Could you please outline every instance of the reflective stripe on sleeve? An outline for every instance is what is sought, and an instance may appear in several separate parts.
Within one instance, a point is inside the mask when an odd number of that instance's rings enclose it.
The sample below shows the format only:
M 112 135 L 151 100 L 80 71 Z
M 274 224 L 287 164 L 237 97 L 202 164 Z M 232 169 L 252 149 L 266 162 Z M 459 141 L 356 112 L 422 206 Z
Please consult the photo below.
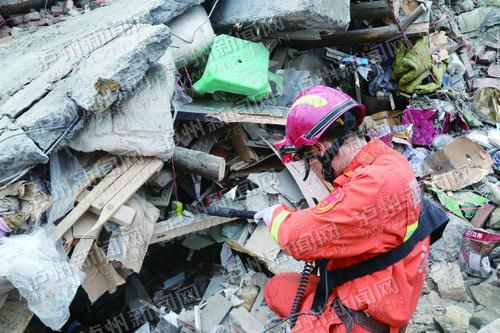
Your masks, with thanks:
M 417 228 L 419 223 L 418 219 L 416 222 L 408 226 L 407 227 L 406 233 L 404 239 L 404 241 L 407 241 L 415 231 Z
M 286 210 L 283 210 L 274 218 L 272 222 L 271 235 L 274 240 L 278 243 L 278 233 L 280 226 L 283 221 L 291 212 Z

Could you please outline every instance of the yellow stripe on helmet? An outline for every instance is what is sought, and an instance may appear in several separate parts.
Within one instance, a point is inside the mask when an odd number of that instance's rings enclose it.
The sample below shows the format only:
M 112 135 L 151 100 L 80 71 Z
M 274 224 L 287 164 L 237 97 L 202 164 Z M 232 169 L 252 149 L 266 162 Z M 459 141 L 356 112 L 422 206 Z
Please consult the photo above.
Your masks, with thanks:
M 316 107 L 320 107 L 325 105 L 329 102 L 326 99 L 320 96 L 312 94 L 308 95 L 305 95 L 297 99 L 293 104 L 291 108 L 293 108 L 298 105 L 308 104 L 309 105 Z

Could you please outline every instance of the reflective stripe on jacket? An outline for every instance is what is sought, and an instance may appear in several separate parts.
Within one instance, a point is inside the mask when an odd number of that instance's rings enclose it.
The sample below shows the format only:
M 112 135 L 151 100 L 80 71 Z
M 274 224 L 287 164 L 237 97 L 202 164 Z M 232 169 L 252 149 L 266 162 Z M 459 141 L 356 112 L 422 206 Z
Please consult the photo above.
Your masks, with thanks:
M 314 207 L 296 211 L 283 206 L 275 209 L 270 227 L 271 234 L 285 252 L 299 260 L 312 261 L 324 258 L 330 259 L 328 269 L 346 267 L 370 258 L 394 248 L 408 238 L 416 228 L 421 207 L 421 195 L 418 183 L 409 164 L 404 157 L 377 139 L 372 139 L 356 156 L 345 172 L 334 181 L 334 191 Z M 346 283 L 336 288 L 330 297 L 330 301 L 337 296 L 349 308 L 364 311 L 378 320 L 395 327 L 404 326 L 410 319 L 416 307 L 423 283 L 428 259 L 429 237 L 415 247 L 408 257 L 384 270 Z

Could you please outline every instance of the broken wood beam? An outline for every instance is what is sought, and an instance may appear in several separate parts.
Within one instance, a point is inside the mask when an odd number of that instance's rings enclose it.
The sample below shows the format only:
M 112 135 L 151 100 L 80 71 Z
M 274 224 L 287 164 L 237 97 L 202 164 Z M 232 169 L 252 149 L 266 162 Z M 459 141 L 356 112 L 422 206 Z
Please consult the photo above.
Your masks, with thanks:
M 186 217 L 177 217 L 156 223 L 152 237 L 149 244 L 154 244 L 160 242 L 170 240 L 174 238 L 210 228 L 222 224 L 238 220 L 238 218 L 230 218 L 213 216 L 209 216 L 204 214 L 196 215 L 190 218 Z
M 218 181 L 224 180 L 226 163 L 224 158 L 206 153 L 177 146 L 174 152 L 174 164 L 177 169 L 184 172 L 192 173 Z
M 387 26 L 365 29 L 361 29 L 335 33 L 324 36 L 320 41 L 313 41 L 309 42 L 305 41 L 301 43 L 301 47 L 306 47 L 313 48 L 337 45 L 370 42 L 383 42 L 397 37 L 401 35 L 398 25 L 392 24 Z M 402 28 L 404 31 L 419 18 L 424 13 L 428 11 L 424 4 L 421 4 L 409 15 L 400 20 Z

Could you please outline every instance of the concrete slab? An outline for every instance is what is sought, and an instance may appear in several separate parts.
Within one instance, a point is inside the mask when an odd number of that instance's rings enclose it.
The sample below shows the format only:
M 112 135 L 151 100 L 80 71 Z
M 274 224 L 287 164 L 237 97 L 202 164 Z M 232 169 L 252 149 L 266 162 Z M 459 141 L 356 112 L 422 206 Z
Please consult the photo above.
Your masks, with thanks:
M 273 1 L 263 0 L 248 1 L 242 0 L 221 0 L 218 5 L 212 17 L 211 21 L 216 28 L 221 28 L 231 26 L 237 24 L 247 24 L 256 23 L 261 29 L 263 33 L 268 34 L 271 32 L 308 30 L 313 31 L 344 31 L 347 27 L 350 21 L 350 1 L 344 0 L 277 0 Z M 249 28 L 254 30 L 255 26 Z

